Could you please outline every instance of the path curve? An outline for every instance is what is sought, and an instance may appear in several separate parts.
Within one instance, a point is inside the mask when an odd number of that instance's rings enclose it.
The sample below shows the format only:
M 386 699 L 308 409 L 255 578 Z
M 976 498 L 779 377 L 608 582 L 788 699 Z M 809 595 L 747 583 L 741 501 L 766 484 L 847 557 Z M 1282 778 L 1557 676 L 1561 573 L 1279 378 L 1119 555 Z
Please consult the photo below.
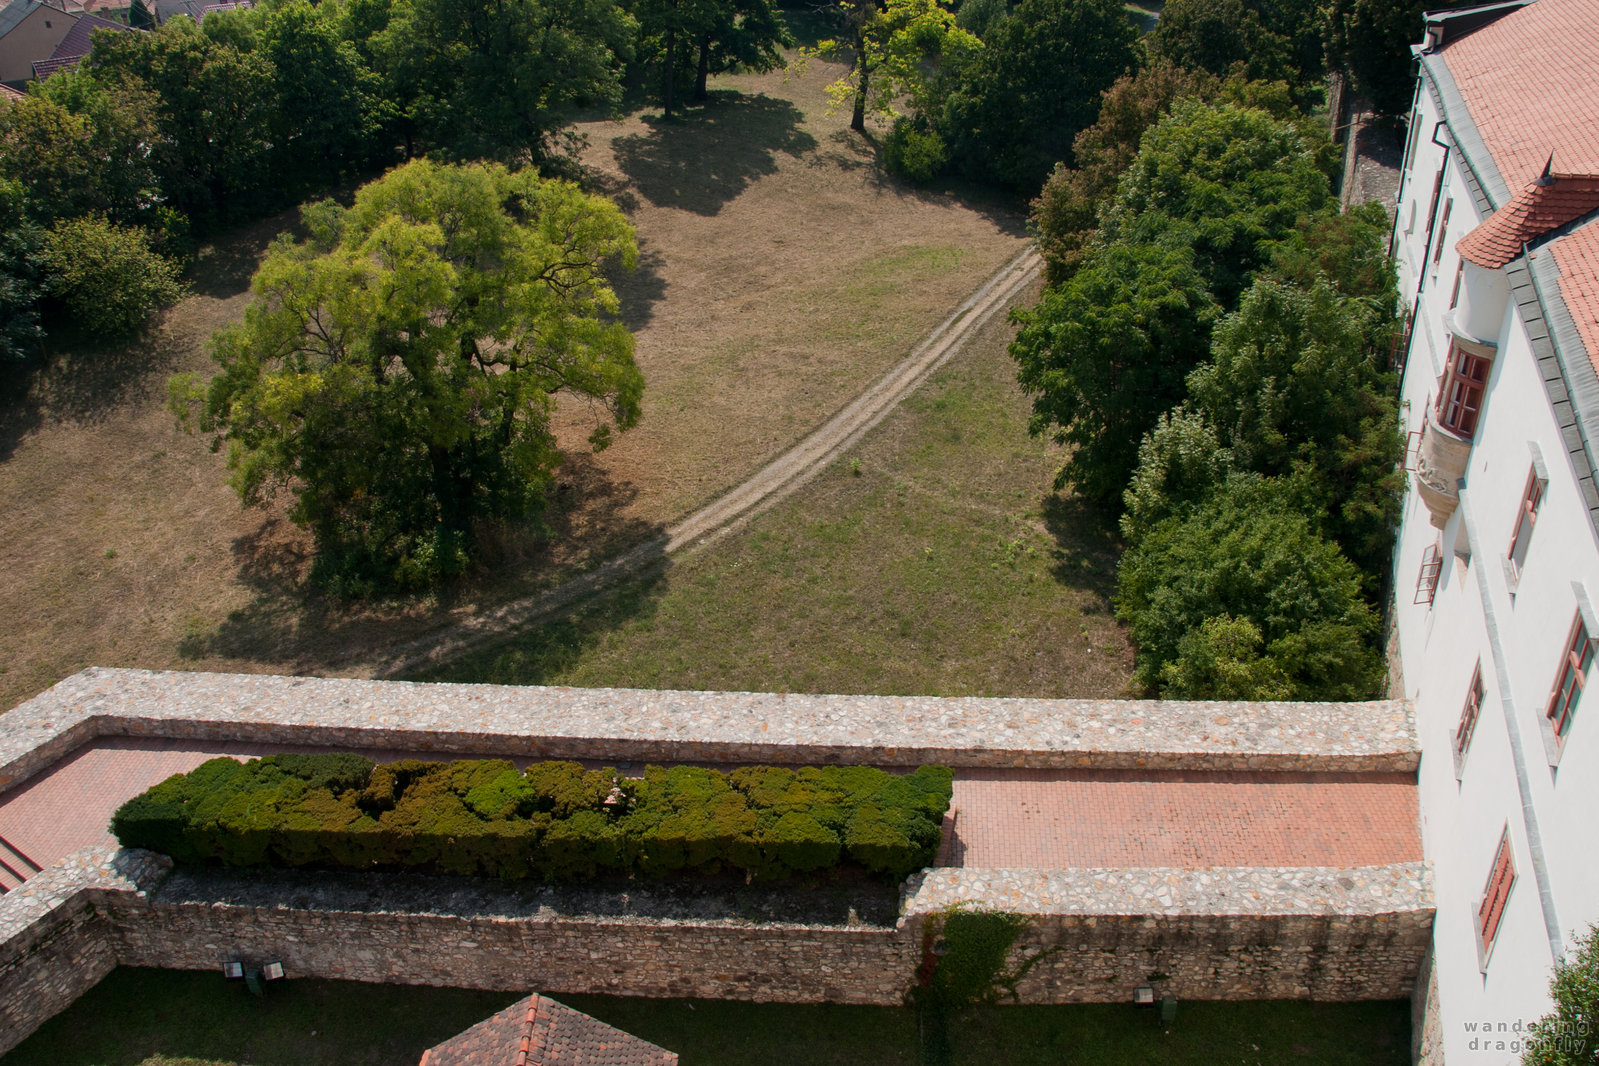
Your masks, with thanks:
M 666 532 L 547 592 L 517 600 L 394 647 L 371 659 L 375 677 L 392 677 L 453 660 L 519 628 L 558 613 L 611 586 L 660 564 L 666 557 L 710 543 L 775 505 L 818 474 L 874 427 L 999 311 L 1005 308 L 1039 276 L 1043 260 L 1031 248 L 1005 265 L 916 346 L 909 355 L 814 431 L 726 493 L 667 528 Z

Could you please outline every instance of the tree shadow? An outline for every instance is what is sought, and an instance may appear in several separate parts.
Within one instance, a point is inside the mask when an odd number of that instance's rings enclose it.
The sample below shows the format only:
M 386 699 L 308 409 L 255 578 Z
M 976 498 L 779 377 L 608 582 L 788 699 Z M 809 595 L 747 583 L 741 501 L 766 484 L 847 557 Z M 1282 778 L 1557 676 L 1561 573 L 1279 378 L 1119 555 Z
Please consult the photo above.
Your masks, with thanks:
M 31 391 L 42 412 L 57 421 L 93 424 L 103 420 L 110 412 L 130 404 L 151 404 L 165 394 L 168 377 L 177 367 L 185 351 L 183 343 L 167 331 L 152 327 L 133 337 L 109 341 L 93 338 L 68 328 L 57 328 L 47 346 L 46 354 L 34 373 Z
M 31 361 L 0 361 L 0 463 L 8 460 L 23 440 L 43 423 L 43 410 L 33 386 L 36 370 Z
M 1045 497 L 1041 508 L 1045 527 L 1056 542 L 1051 554 L 1051 575 L 1061 584 L 1089 592 L 1108 610 L 1115 587 L 1117 563 L 1122 553 L 1116 519 L 1105 510 L 1076 496 L 1057 492 Z
M 749 96 L 730 90 L 717 90 L 705 105 L 684 112 L 672 119 L 645 118 L 654 129 L 647 135 L 630 135 L 616 139 L 611 146 L 616 161 L 640 195 L 654 205 L 686 210 L 703 215 L 715 215 L 758 177 L 776 172 L 778 152 L 798 157 L 817 148 L 817 140 L 801 128 L 803 113 L 788 101 L 761 94 Z
M 621 304 L 620 319 L 629 331 L 636 332 L 653 320 L 655 305 L 664 298 L 669 284 L 662 273 L 666 262 L 664 255 L 650 247 L 651 241 L 641 238 L 639 242 L 639 254 L 636 269 L 630 273 L 618 269 L 610 280 Z
M 306 234 L 296 207 L 229 231 L 199 249 L 183 278 L 195 294 L 220 299 L 227 299 L 247 291 L 267 249 L 281 233 L 301 240 Z
M 664 527 L 627 513 L 638 492 L 630 483 L 617 483 L 587 454 L 569 456 L 561 469 L 542 523 L 486 527 L 478 532 L 478 569 L 423 596 L 361 601 L 341 600 L 326 593 L 310 579 L 315 547 L 309 535 L 291 528 L 285 518 L 273 514 L 231 544 L 239 580 L 252 591 L 251 602 L 231 612 L 214 630 L 190 632 L 179 641 L 179 656 L 192 660 L 214 657 L 279 664 L 288 661 L 297 672 L 321 669 L 381 656 L 397 644 L 449 628 L 465 609 L 480 613 L 558 585 L 562 580 L 591 571 L 620 553 L 663 540 Z M 651 569 L 645 558 L 639 572 Z

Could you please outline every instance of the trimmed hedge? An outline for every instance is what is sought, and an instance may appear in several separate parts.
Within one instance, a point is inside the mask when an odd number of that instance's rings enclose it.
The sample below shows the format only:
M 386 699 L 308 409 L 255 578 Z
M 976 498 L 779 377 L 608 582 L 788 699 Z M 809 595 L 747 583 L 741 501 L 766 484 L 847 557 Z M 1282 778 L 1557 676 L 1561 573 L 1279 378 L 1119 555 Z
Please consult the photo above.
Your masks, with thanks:
M 519 771 L 506 760 L 404 761 L 379 765 L 355 754 L 271 756 L 242 763 L 224 756 L 166 780 L 123 804 L 111 821 L 120 844 L 162 852 L 181 864 L 267 865 L 357 869 L 398 868 L 509 879 L 580 880 L 606 873 L 634 873 L 653 877 L 733 871 L 768 880 L 852 863 L 896 880 L 934 862 L 952 792 L 952 771 L 929 765 L 902 776 L 867 767 L 743 767 L 728 774 L 698 767 L 647 767 L 642 780 L 623 777 L 615 769 L 585 770 L 576 762 L 543 762 Z

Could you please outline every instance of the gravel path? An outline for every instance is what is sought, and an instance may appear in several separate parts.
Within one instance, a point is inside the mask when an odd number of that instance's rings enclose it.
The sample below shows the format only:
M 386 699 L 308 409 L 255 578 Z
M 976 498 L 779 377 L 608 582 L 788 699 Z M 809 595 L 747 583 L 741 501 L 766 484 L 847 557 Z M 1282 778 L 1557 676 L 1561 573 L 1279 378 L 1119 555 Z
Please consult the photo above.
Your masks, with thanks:
M 456 659 L 517 629 L 543 620 L 660 563 L 666 557 L 708 544 L 778 503 L 824 469 L 875 426 L 988 321 L 1005 308 L 1038 277 L 1042 261 L 1031 248 L 996 273 L 920 343 L 910 355 L 804 439 L 725 494 L 674 524 L 662 535 L 625 552 L 596 569 L 544 593 L 521 599 L 389 649 L 373 662 L 373 677 L 394 677 Z

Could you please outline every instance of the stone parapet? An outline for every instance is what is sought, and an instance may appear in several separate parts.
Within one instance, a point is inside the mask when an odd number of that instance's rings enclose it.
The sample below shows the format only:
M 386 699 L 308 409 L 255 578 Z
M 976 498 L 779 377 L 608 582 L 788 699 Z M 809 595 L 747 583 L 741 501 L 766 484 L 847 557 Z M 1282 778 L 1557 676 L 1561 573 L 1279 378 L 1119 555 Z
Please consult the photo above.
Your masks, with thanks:
M 142 903 L 171 866 L 170 859 L 147 852 L 101 848 L 77 852 L 0 898 L 0 1056 L 10 1050 L 43 1022 L 73 1002 L 119 964 L 118 929 L 104 916 L 113 899 L 125 897 Z
M 1409 702 L 1271 703 L 801 695 L 441 684 L 89 668 L 0 717 L 0 790 L 14 786 L 96 735 L 119 735 L 433 751 L 443 756 L 482 755 L 672 762 L 863 763 L 886 767 L 938 763 L 958 767 L 1254 770 L 1351 772 L 1416 770 L 1419 753 Z

